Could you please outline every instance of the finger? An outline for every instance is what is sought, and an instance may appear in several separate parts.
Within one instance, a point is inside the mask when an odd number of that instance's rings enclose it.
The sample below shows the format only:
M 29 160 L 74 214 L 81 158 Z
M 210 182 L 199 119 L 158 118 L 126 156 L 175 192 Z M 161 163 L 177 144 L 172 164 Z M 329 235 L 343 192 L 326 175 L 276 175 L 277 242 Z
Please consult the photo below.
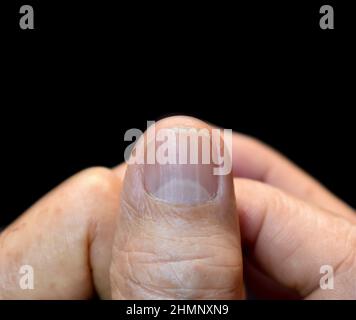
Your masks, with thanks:
M 118 210 L 120 183 L 111 170 L 100 168 L 92 168 L 84 171 L 71 178 L 44 197 L 2 233 L 0 237 L 0 297 L 6 299 L 82 299 L 92 297 L 95 292 L 104 297 L 110 297 L 109 266 L 111 255 L 111 247 L 114 229 L 112 221 Z M 30 265 L 33 270 L 34 290 L 22 290 L 20 280 L 24 275 L 19 272 L 23 265 Z
M 256 180 L 264 182 L 281 189 L 297 197 L 326 209 L 340 214 L 356 221 L 355 211 L 329 191 L 313 178 L 276 151 L 253 138 L 240 134 L 234 134 L 233 139 L 233 168 L 234 176 Z
M 114 168 L 113 169 L 114 175 L 115 173 L 120 180 L 122 182 L 124 179 L 127 166 L 126 163 L 122 163 Z
M 213 175 L 213 166 L 209 164 L 156 164 L 130 164 L 126 171 L 120 207 L 120 212 L 113 249 L 111 270 L 112 292 L 113 299 L 230 299 L 243 297 L 242 264 L 238 222 L 236 217 L 232 179 L 231 175 L 219 176 Z M 163 120 L 156 125 L 156 134 L 165 128 L 172 138 L 166 141 L 167 149 L 177 151 L 177 159 L 182 153 L 180 137 L 192 134 L 196 138 L 198 130 L 205 128 L 208 135 L 203 135 L 200 141 L 207 138 L 210 144 L 209 128 L 206 124 L 192 118 L 174 117 Z M 153 145 L 151 140 L 146 146 L 142 138 L 136 147 L 136 157 L 140 151 L 148 153 L 147 149 Z M 203 152 L 200 145 L 197 152 Z M 141 149 L 142 144 L 146 150 Z M 165 145 L 157 143 L 161 147 Z
M 349 297 L 355 293 L 353 289 L 355 277 L 355 259 L 356 235 L 355 224 L 340 216 L 310 205 L 286 194 L 279 190 L 264 184 L 250 180 L 240 179 L 235 179 L 235 186 L 237 209 L 240 219 L 242 239 L 249 248 L 250 258 L 270 277 L 286 287 L 295 290 L 303 297 L 312 296 L 317 298 L 321 275 L 320 268 L 327 265 L 332 267 L 334 271 L 335 289 L 332 294 L 338 294 L 342 297 Z M 351 282 L 347 283 L 347 277 Z
M 232 140 L 233 170 L 234 176 L 256 180 L 264 182 L 281 189 L 295 196 L 324 208 L 340 214 L 356 221 L 355 210 L 338 198 L 317 181 L 282 155 L 268 146 L 251 137 L 239 133 L 235 133 Z M 122 176 L 125 171 L 126 166 L 123 164 L 113 170 Z

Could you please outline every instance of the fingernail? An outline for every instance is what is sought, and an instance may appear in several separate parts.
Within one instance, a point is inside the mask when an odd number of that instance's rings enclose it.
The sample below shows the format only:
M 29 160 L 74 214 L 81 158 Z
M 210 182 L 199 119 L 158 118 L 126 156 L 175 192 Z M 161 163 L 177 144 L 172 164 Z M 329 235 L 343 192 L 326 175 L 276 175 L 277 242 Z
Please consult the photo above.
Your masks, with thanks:
M 202 153 L 211 151 L 212 146 L 211 143 L 210 135 L 204 135 L 198 134 L 198 131 L 185 128 L 171 129 L 176 139 L 168 139 L 164 142 L 167 153 L 172 152 L 169 157 L 169 163 L 164 164 L 157 159 L 158 155 L 156 151 L 156 160 L 155 164 L 146 164 L 144 168 L 144 183 L 146 191 L 154 197 L 165 202 L 176 205 L 193 205 L 202 204 L 215 198 L 218 190 L 218 176 L 213 174 L 214 166 L 212 160 L 208 163 L 202 161 Z M 198 161 L 191 161 L 191 152 L 196 152 Z M 197 145 L 191 147 L 190 143 L 195 138 L 199 139 Z M 163 146 L 156 142 L 156 149 Z M 176 159 L 176 163 L 172 163 L 172 159 Z

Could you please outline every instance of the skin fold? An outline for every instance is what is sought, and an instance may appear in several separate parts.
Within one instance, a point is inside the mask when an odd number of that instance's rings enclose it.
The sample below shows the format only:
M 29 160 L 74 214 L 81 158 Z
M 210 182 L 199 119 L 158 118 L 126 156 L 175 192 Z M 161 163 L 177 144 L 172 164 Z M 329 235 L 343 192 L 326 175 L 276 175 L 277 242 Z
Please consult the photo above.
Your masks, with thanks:
M 206 202 L 188 205 L 166 203 L 146 191 L 142 166 L 123 164 L 114 169 L 100 168 L 87 169 L 70 178 L 37 202 L 0 234 L 0 299 L 87 299 L 96 296 L 103 299 L 245 299 L 245 285 L 257 298 L 356 299 L 356 244 L 355 211 L 276 151 L 253 138 L 236 133 L 233 137 L 232 160 L 232 174 L 219 179 L 217 193 Z M 210 125 L 190 117 L 172 117 L 159 121 L 158 126 L 172 128 L 180 126 L 211 129 Z M 19 270 L 22 265 L 32 265 L 34 270 L 34 290 L 22 290 L 19 285 Z M 334 270 L 334 290 L 322 290 L 319 286 L 321 265 L 331 265 Z

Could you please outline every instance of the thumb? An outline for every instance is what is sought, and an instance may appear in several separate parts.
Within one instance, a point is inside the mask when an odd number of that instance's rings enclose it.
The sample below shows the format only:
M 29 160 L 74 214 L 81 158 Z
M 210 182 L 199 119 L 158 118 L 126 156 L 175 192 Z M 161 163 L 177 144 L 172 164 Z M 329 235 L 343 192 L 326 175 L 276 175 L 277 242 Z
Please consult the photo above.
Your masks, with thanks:
M 263 273 L 286 288 L 297 291 L 299 295 L 305 298 L 356 298 L 354 286 L 356 275 L 356 231 L 355 226 L 350 220 L 317 207 L 308 204 L 262 183 L 243 179 L 235 179 L 236 203 L 241 225 L 241 232 L 243 240 L 249 249 L 248 254 L 249 259 Z M 320 285 L 325 272 L 325 265 L 332 270 L 331 274 L 334 290 L 323 290 Z
M 231 175 L 221 176 L 213 175 L 213 164 L 157 164 L 129 164 L 125 175 L 123 191 L 121 196 L 120 211 L 113 248 L 110 272 L 111 280 L 112 298 L 117 299 L 222 299 L 241 298 L 243 294 L 241 250 L 232 179 Z M 209 128 L 206 124 L 190 118 L 176 117 L 163 120 L 157 124 L 156 130 L 173 128 L 174 138 L 166 141 L 169 154 L 171 147 L 178 151 L 176 156 L 182 152 L 178 139 L 183 131 L 195 136 L 200 128 Z M 138 145 L 135 152 L 140 152 Z M 198 130 L 187 130 L 193 128 Z

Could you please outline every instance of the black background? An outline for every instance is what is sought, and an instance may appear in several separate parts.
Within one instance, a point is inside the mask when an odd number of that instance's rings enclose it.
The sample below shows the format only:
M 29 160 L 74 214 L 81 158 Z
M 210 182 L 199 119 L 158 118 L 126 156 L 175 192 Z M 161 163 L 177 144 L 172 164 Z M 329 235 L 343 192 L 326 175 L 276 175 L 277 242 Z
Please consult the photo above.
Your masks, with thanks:
M 3 188 L 0 212 L 0 225 L 6 225 L 45 193 L 75 172 L 90 166 L 113 166 L 123 161 L 123 152 L 126 146 L 122 138 L 127 129 L 136 128 L 145 129 L 147 120 L 155 120 L 171 114 L 187 114 L 255 136 L 277 148 L 317 178 L 344 200 L 356 208 L 354 187 L 355 173 L 354 69 L 355 52 L 353 48 L 354 28 L 352 21 L 352 10 L 349 5 L 327 1 L 323 2 L 299 1 L 243 1 L 236 4 L 161 2 L 123 2 L 119 4 L 101 1 L 5 1 L 1 5 L 2 29 L 4 33 L 1 102 L 1 148 L 2 168 L 1 183 Z M 18 26 L 19 8 L 23 4 L 32 4 L 35 11 L 35 30 L 20 30 Z M 335 30 L 319 30 L 319 9 L 322 4 L 332 4 L 335 11 Z

